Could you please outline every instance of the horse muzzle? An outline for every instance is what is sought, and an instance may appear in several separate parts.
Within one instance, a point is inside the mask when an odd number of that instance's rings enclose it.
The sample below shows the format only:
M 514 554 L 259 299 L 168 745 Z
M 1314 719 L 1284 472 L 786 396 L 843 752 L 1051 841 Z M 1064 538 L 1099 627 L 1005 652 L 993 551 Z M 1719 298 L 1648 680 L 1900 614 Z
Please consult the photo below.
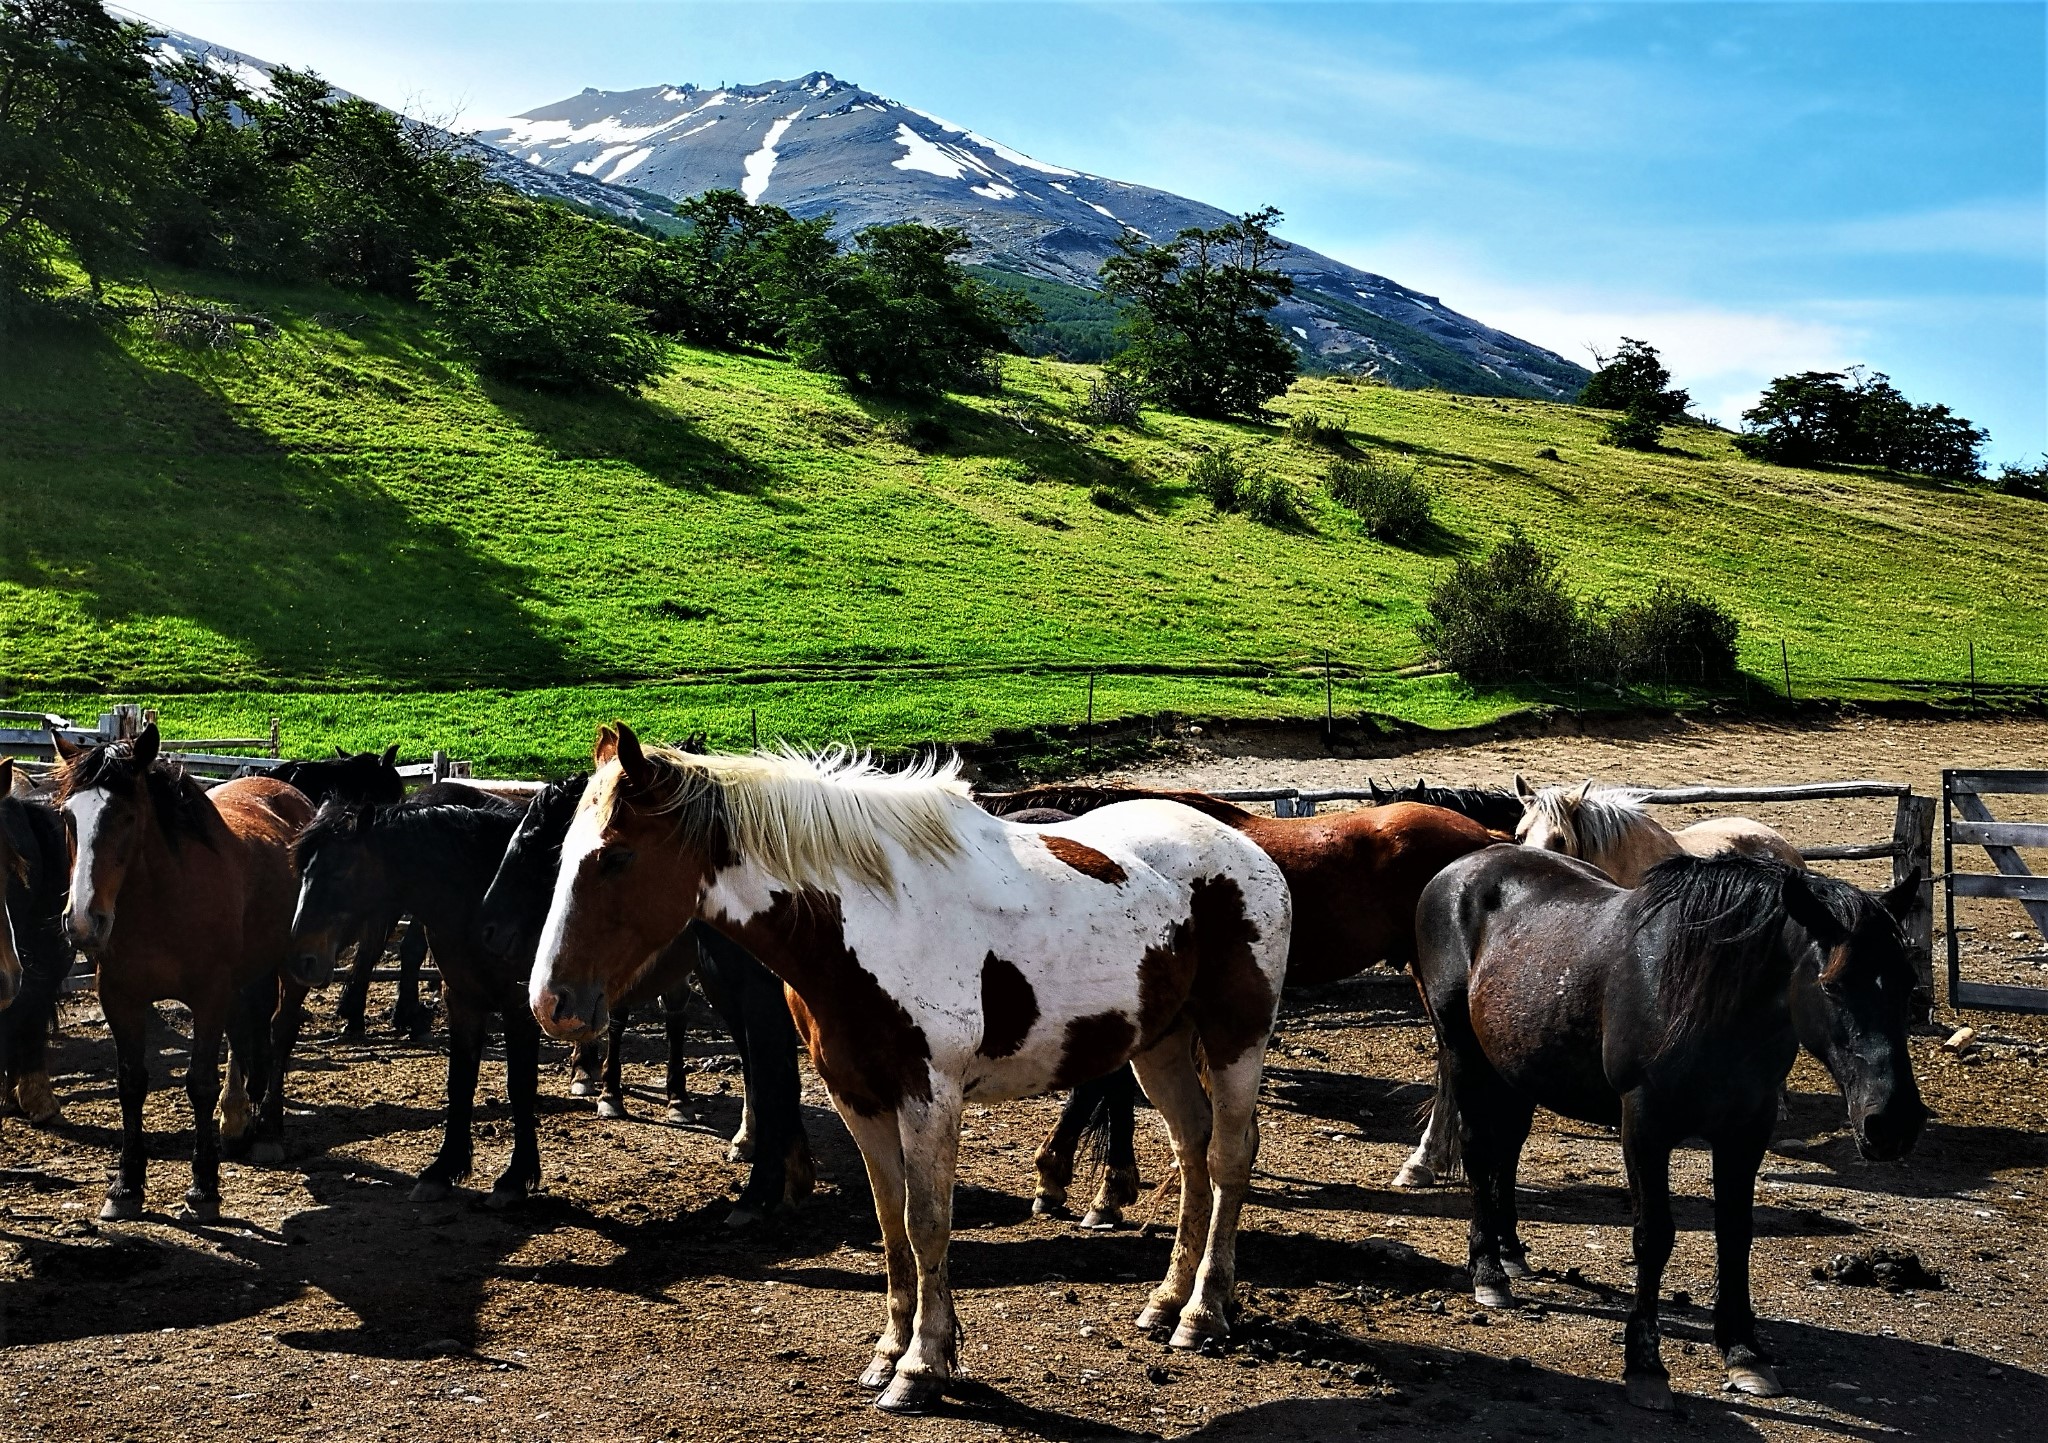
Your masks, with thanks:
M 89 909 L 82 914 L 67 906 L 63 914 L 62 921 L 66 937 L 78 950 L 91 954 L 100 951 L 106 946 L 114 924 L 114 912 L 110 909 Z
M 559 1040 L 574 1042 L 590 1041 L 603 1033 L 608 1022 L 608 1011 L 601 986 L 594 984 L 573 987 L 556 984 L 544 989 L 533 1010 L 536 1020 L 548 1035 Z
M 1859 1153 L 1866 1160 L 1880 1162 L 1896 1161 L 1909 1153 L 1916 1143 L 1929 1116 L 1927 1108 L 1916 1097 L 1908 1100 L 1866 1113 L 1855 1119 L 1854 1131 Z
M 295 938 L 283 964 L 283 970 L 288 980 L 297 985 L 315 989 L 327 987 L 332 981 L 335 973 L 338 945 L 327 935 L 303 939 Z

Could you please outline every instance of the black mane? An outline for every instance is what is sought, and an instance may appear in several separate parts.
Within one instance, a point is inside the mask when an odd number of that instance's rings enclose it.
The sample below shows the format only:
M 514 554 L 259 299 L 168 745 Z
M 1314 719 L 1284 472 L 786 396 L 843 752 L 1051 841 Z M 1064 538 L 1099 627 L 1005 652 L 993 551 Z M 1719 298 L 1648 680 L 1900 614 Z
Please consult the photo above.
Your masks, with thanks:
M 1379 806 L 1404 801 L 1434 806 L 1459 813 L 1493 830 L 1512 833 L 1521 820 L 1523 808 L 1520 798 L 1511 790 L 1498 788 L 1443 786 L 1429 783 L 1419 776 L 1413 784 L 1384 786 L 1375 780 L 1369 782 L 1372 803 Z
M 1654 865 L 1632 897 L 1646 930 L 1661 921 L 1670 928 L 1656 979 L 1658 1000 L 1673 1039 L 1729 1024 L 1740 1017 L 1762 991 L 1782 987 L 1791 963 L 1780 942 L 1787 919 L 1823 926 L 1836 907 L 1814 897 L 1806 876 L 1778 862 L 1729 852 L 1710 858 L 1682 854 Z M 1837 925 L 1845 934 L 1849 927 L 1836 915 Z
M 220 818 L 199 782 L 187 774 L 182 766 L 157 758 L 145 768 L 138 768 L 133 742 L 124 740 L 94 746 L 64 764 L 58 795 L 59 806 L 79 792 L 98 788 L 124 798 L 136 798 L 138 786 L 144 787 L 166 843 L 174 849 L 188 836 L 211 848 L 215 844 Z

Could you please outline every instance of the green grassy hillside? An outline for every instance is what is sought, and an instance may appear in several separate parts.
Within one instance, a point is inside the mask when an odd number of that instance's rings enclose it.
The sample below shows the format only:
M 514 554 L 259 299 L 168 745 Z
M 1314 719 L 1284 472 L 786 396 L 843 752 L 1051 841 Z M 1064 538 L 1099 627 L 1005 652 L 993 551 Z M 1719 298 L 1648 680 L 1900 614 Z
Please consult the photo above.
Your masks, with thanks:
M 1439 492 L 1440 534 L 1421 552 L 1376 545 L 1319 490 L 1328 455 L 1291 445 L 1277 425 L 1220 425 L 1149 413 L 1137 429 L 1092 427 L 1078 418 L 1089 368 L 1017 358 L 1003 395 L 958 397 L 916 414 L 850 397 L 834 382 L 768 358 L 678 350 L 670 373 L 643 398 L 543 398 L 482 383 L 407 309 L 331 292 L 261 290 L 179 278 L 177 284 L 272 316 L 280 335 L 223 352 L 191 352 L 153 337 L 148 327 L 60 326 L 0 343 L 0 672 L 20 705 L 93 712 L 109 694 L 157 700 L 179 733 L 238 732 L 280 713 L 293 748 L 393 740 L 529 769 L 581 754 L 596 720 L 624 714 L 667 736 L 701 728 L 727 743 L 744 739 L 755 711 L 764 735 L 893 743 L 1080 718 L 1092 669 L 1098 717 L 1164 709 L 1235 714 L 1321 713 L 1323 653 L 1347 669 L 1336 703 L 1440 725 L 1482 720 L 1524 703 L 1529 692 L 1474 692 L 1453 678 L 1412 674 L 1419 599 L 1455 553 L 1487 545 L 1515 520 L 1565 554 L 1576 586 L 1620 601 L 1674 576 L 1725 600 L 1742 619 L 1749 668 L 1775 678 L 1784 639 L 1800 691 L 1870 692 L 1870 678 L 1956 678 L 1972 637 L 1986 677 L 2048 680 L 2048 629 L 2037 592 L 2042 507 L 2017 499 L 1863 474 L 1779 470 L 1744 461 L 1716 431 L 1674 432 L 1679 451 L 1642 457 L 1598 444 L 1602 418 L 1570 407 L 1304 381 L 1276 410 L 1310 407 L 1345 424 L 1360 447 L 1419 459 Z M 1225 444 L 1300 485 L 1308 522 L 1288 532 L 1217 512 L 1182 480 L 1194 455 Z

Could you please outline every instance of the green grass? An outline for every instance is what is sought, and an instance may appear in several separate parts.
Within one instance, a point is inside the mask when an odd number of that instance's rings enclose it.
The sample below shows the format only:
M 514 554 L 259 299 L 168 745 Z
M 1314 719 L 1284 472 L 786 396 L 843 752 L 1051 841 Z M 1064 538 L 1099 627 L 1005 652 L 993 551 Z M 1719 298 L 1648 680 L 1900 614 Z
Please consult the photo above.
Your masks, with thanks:
M 664 380 L 642 398 L 543 398 L 482 383 L 409 309 L 330 292 L 262 289 L 179 277 L 158 280 L 274 316 L 281 335 L 225 353 L 190 353 L 129 330 L 72 323 L 10 336 L 0 350 L 0 671 L 16 702 L 91 714 L 110 695 L 155 700 L 176 732 L 222 734 L 281 715 L 293 750 L 392 740 L 532 770 L 581 755 L 596 721 L 624 714 L 663 736 L 701 729 L 735 742 L 758 711 L 764 736 L 897 744 L 1080 719 L 1088 670 L 1099 670 L 1098 718 L 1161 710 L 1228 715 L 1320 714 L 1322 687 L 1304 672 L 1329 651 L 1350 671 L 1337 704 L 1441 726 L 1494 718 L 1530 696 L 1398 674 L 1421 660 L 1413 629 L 1426 588 L 1454 556 L 1490 544 L 1514 520 L 1565 555 L 1576 587 L 1622 601 L 1673 577 L 1726 601 L 1743 621 L 1745 665 L 1774 679 L 1785 640 L 1801 694 L 1883 695 L 1878 681 L 1960 678 L 1971 638 L 1987 680 L 2048 681 L 2048 625 L 2021 558 L 2039 555 L 2040 503 L 1892 477 L 1765 468 L 1744 459 L 1714 430 L 1670 431 L 1675 451 L 1641 456 L 1598 444 L 1604 417 L 1561 405 L 1304 381 L 1275 411 L 1309 408 L 1345 426 L 1357 448 L 1418 460 L 1438 494 L 1437 529 L 1418 551 L 1378 545 L 1321 490 L 1329 453 L 1289 444 L 1282 424 L 1220 425 L 1147 412 L 1141 428 L 1095 428 L 1079 419 L 1091 368 L 1014 358 L 1003 395 L 954 397 L 930 409 L 951 439 L 922 451 L 900 441 L 915 413 L 849 396 L 835 383 L 771 358 L 680 350 Z M 1305 523 L 1283 531 L 1217 512 L 1184 482 L 1195 456 L 1224 444 L 1304 497 Z

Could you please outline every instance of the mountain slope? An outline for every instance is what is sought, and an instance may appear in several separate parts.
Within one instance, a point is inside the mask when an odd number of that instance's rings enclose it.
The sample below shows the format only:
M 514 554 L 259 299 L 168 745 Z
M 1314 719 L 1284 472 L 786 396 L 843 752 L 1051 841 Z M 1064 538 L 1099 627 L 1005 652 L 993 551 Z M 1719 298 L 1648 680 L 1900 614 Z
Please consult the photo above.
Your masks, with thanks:
M 581 176 L 677 198 L 724 186 L 807 217 L 831 211 L 843 232 L 906 218 L 964 229 L 976 242 L 972 259 L 1050 279 L 1093 288 L 1098 268 L 1127 229 L 1164 241 L 1185 227 L 1213 227 L 1230 218 L 1224 211 L 1162 191 L 1050 164 L 824 73 L 815 72 L 796 80 L 707 90 L 685 84 L 619 92 L 591 90 L 478 131 L 478 138 L 556 176 Z M 1436 385 L 1465 392 L 1561 399 L 1576 393 L 1588 373 L 1557 355 L 1454 312 L 1434 298 L 1305 249 L 1294 248 L 1278 264 L 1295 279 L 1296 295 L 1274 315 L 1313 368 L 1363 371 L 1402 386 Z
M 0 686 L 24 706 L 94 714 L 108 691 L 158 698 L 186 735 L 258 735 L 276 712 L 295 751 L 403 740 L 409 757 L 439 745 L 498 767 L 560 767 L 585 754 L 596 722 L 628 715 L 660 734 L 743 744 L 756 710 L 762 737 L 892 744 L 1081 718 L 1093 673 L 1098 718 L 1153 712 L 1322 715 L 1322 658 L 1335 657 L 1335 707 L 1445 725 L 1478 722 L 1547 694 L 1413 674 L 1422 601 L 1451 558 L 1488 545 L 1514 522 L 1563 554 L 1574 587 L 1624 602 L 1668 579 L 1692 584 L 1736 610 L 1751 673 L 1776 678 L 1783 639 L 1800 696 L 1871 693 L 1866 677 L 1962 677 L 1968 636 L 1985 680 L 2041 680 L 2048 616 L 2013 578 L 2012 558 L 2036 546 L 2039 502 L 1850 472 L 1816 473 L 1751 464 L 1718 431 L 1684 430 L 1673 453 L 1642 456 L 1599 444 L 1603 415 L 1553 403 L 1464 397 L 1310 378 L 1279 403 L 1343 423 L 1361 453 L 1425 467 L 1442 529 L 1422 551 L 1377 545 L 1321 489 L 1330 454 L 1289 443 L 1279 425 L 1209 423 L 1148 412 L 1139 427 L 1094 427 L 1082 417 L 1092 368 L 1012 358 L 1001 395 L 952 397 L 918 413 L 875 405 L 780 360 L 682 349 L 645 397 L 546 398 L 482 382 L 418 309 L 356 295 L 159 274 L 154 289 L 269 315 L 279 334 L 229 352 L 184 351 L 151 333 L 144 285 L 109 287 L 136 320 L 11 334 L 0 350 Z M 1223 446 L 1298 489 L 1306 524 L 1284 531 L 1218 512 L 1185 479 L 1195 457 Z

